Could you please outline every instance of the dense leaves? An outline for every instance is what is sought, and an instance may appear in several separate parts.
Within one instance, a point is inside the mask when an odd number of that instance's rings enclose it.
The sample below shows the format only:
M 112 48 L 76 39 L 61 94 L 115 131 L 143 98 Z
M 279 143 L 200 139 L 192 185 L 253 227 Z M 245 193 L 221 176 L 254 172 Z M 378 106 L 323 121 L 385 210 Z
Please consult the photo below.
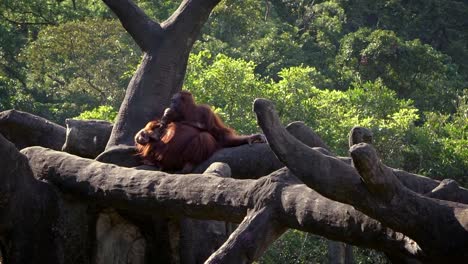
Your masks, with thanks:
M 114 122 L 117 115 L 117 112 L 113 107 L 105 105 L 103 105 L 98 107 L 91 110 L 82 112 L 79 116 L 78 116 L 73 119 L 86 120 L 106 120 L 104 121 Z
M 413 99 L 419 108 L 425 110 L 439 110 L 449 112 L 454 110 L 452 102 L 461 90 L 464 84 L 457 72 L 457 67 L 448 56 L 427 45 L 422 44 L 419 40 L 405 41 L 396 36 L 395 32 L 386 30 L 371 30 L 367 28 L 362 28 L 357 31 L 344 36 L 341 41 L 341 46 L 336 59 L 335 67 L 342 77 L 345 88 L 349 82 L 358 82 L 373 81 L 380 79 L 389 87 L 396 91 L 400 97 Z
M 367 82 L 362 85 L 356 84 L 348 90 L 344 91 L 317 88 L 315 84 L 324 85 L 329 81 L 313 67 L 296 67 L 286 68 L 279 72 L 280 81 L 261 77 L 255 74 L 255 63 L 237 59 L 233 59 L 221 54 L 214 57 L 207 50 L 191 56 L 185 88 L 194 93 L 198 101 L 212 105 L 219 114 L 223 116 L 226 122 L 241 132 L 246 133 L 256 132 L 257 128 L 256 122 L 250 110 L 252 98 L 259 97 L 271 98 L 276 104 L 277 109 L 284 123 L 300 120 L 305 122 L 317 131 L 336 153 L 343 155 L 347 155 L 347 134 L 353 126 L 358 125 L 371 128 L 376 131 L 377 145 L 383 151 L 385 160 L 391 163 L 401 158 L 402 137 L 407 134 L 419 117 L 418 112 L 410 100 L 398 99 L 395 92 L 384 86 L 381 81 Z
M 33 88 L 41 91 L 59 108 L 68 107 L 67 112 L 78 114 L 82 111 L 100 105 L 111 105 L 117 109 L 123 98 L 126 86 L 132 74 L 124 74 L 132 69 L 138 62 L 139 57 L 131 40 L 115 20 L 92 19 L 94 20 L 69 22 L 56 26 L 44 28 L 39 34 L 36 40 L 32 42 L 24 52 L 24 59 L 28 61 L 29 67 L 28 81 Z

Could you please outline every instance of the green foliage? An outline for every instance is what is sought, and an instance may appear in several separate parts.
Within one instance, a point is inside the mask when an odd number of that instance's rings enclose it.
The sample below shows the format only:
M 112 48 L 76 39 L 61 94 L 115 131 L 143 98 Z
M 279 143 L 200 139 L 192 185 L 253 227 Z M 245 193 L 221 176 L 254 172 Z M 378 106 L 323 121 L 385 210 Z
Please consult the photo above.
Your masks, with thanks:
M 305 20 L 303 23 L 305 26 L 315 31 L 316 38 L 318 43 L 329 43 L 337 45 L 338 41 L 342 34 L 343 27 L 346 21 L 346 17 L 344 9 L 335 1 L 324 1 L 326 2 L 319 3 L 311 7 L 311 16 L 313 13 L 313 23 L 307 23 Z M 326 48 L 326 45 L 321 47 Z
M 346 25 L 347 31 L 351 32 L 356 30 L 361 27 L 368 27 L 374 29 L 387 29 L 396 32 L 398 36 L 408 40 L 415 39 L 420 39 L 422 43 L 431 45 L 434 48 L 450 56 L 453 60 L 460 68 L 460 73 L 464 73 L 465 81 L 468 74 L 468 32 L 466 29 L 466 17 L 468 17 L 468 2 L 456 0 L 438 0 L 416 1 L 386 0 L 377 1 L 369 0 L 352 1 L 344 0 L 337 0 L 345 10 L 348 19 Z
M 324 71 L 329 68 L 339 48 L 339 42 L 343 34 L 343 27 L 346 21 L 346 15 L 342 7 L 334 1 L 324 1 L 324 2 L 305 7 L 304 17 L 300 21 L 303 34 L 302 37 L 305 43 L 304 46 L 305 53 L 310 57 L 307 63 L 316 67 L 323 69 Z
M 82 20 L 86 17 L 90 18 L 94 17 L 111 18 L 111 13 L 102 1 L 87 0 L 81 1 L 54 1 L 42 0 L 20 1 L 2 0 L 0 4 L 0 84 L 0 90 L 6 89 L 9 96 L 9 102 L 6 107 L 31 112 L 48 118 L 53 121 L 61 123 L 66 118 L 78 114 L 84 110 L 89 109 L 89 105 L 97 104 L 96 99 L 79 91 L 69 93 L 64 100 L 63 93 L 55 95 L 55 91 L 47 91 L 46 83 L 40 81 L 36 83 L 35 78 L 30 72 L 30 58 L 27 57 L 31 49 L 29 47 L 26 52 L 24 47 L 29 45 L 38 38 L 39 32 L 46 27 L 52 28 L 72 20 Z M 38 65 L 44 72 L 57 71 L 57 69 L 46 69 L 47 65 L 62 68 L 63 64 L 54 65 L 50 64 Z M 55 56 L 50 60 L 65 60 L 64 65 L 69 58 L 60 58 L 61 53 L 52 52 Z M 43 39 L 43 46 L 51 45 L 57 47 L 54 43 L 48 43 Z M 52 75 L 53 77 L 61 81 L 65 77 Z M 35 51 L 44 57 L 48 55 L 41 51 Z M 68 32 L 62 30 L 63 38 L 66 38 Z M 89 52 L 93 51 L 93 46 L 87 48 Z M 69 26 L 70 31 L 77 31 Z M 90 65 L 84 65 L 85 69 Z
M 280 237 L 264 254 L 259 262 L 263 264 L 286 263 L 326 263 L 327 257 L 327 244 L 325 239 L 321 237 L 295 230 L 289 230 Z
M 337 154 L 346 155 L 348 148 L 347 135 L 352 127 L 358 125 L 373 129 L 377 139 L 376 145 L 383 154 L 383 158 L 391 164 L 401 165 L 401 154 L 404 149 L 404 138 L 418 118 L 417 109 L 413 107 L 411 101 L 398 99 L 395 92 L 389 89 L 379 79 L 375 83 L 367 82 L 362 85 L 356 84 L 351 89 L 344 91 L 321 89 L 316 88 L 316 84 L 323 86 L 330 81 L 313 67 L 293 67 L 284 69 L 277 74 L 282 78 L 278 81 L 262 78 L 254 73 L 255 64 L 239 59 L 234 59 L 221 54 L 213 57 L 209 51 L 205 51 L 191 55 L 185 84 L 185 88 L 193 93 L 197 102 L 212 105 L 220 114 L 226 123 L 242 133 L 252 133 L 259 130 L 250 106 L 256 97 L 265 97 L 274 101 L 278 112 L 284 124 L 298 120 L 304 121 L 318 132 Z
M 8 109 L 11 108 L 11 98 L 10 90 L 7 88 L 12 84 L 8 83 L 12 81 L 11 80 L 7 78 L 0 76 L 0 111 L 3 111 Z
M 101 105 L 110 105 L 117 108 L 122 100 L 124 95 L 126 86 L 131 76 L 125 73 L 133 70 L 138 61 L 139 53 L 132 42 L 115 20 L 89 20 L 64 23 L 58 26 L 48 27 L 41 30 L 36 40 L 29 45 L 22 58 L 29 63 L 28 85 L 43 94 L 48 104 L 53 103 L 49 107 L 51 115 L 58 119 L 58 113 L 54 109 L 64 110 L 75 115 L 85 110 Z
M 280 74 L 282 80 L 273 84 L 267 96 L 275 101 L 277 109 L 285 123 L 297 120 L 303 120 L 314 129 L 337 154 L 346 155 L 348 148 L 347 135 L 352 127 L 357 125 L 367 127 L 375 131 L 378 139 L 377 146 L 385 155 L 384 160 L 391 161 L 398 157 L 401 153 L 400 149 L 403 143 L 401 139 L 407 132 L 418 118 L 417 111 L 409 101 L 398 99 L 395 93 L 383 85 L 381 81 L 363 83 L 363 86 L 357 84 L 352 88 L 346 91 L 326 90 L 316 88 L 313 84 L 321 81 L 323 77 L 313 68 L 306 68 L 295 67 L 288 69 L 284 69 Z
M 275 75 L 281 68 L 280 64 L 295 65 L 301 60 L 301 53 L 300 44 L 294 40 L 296 28 L 288 25 L 276 24 L 275 16 L 270 8 L 260 1 L 252 0 L 243 1 L 242 6 L 236 1 L 231 0 L 221 1 L 213 11 L 204 29 L 200 41 L 195 44 L 194 51 L 196 53 L 205 50 L 209 50 L 214 54 L 222 53 L 234 58 L 241 58 L 248 61 L 255 61 L 257 65 L 256 72 L 262 75 Z
M 296 39 L 298 29 L 294 27 L 290 27 L 284 26 L 283 29 L 272 30 L 266 33 L 264 37 L 252 41 L 247 48 L 250 52 L 244 56 L 245 59 L 254 61 L 258 64 L 254 70 L 264 76 L 271 76 L 276 78 L 278 73 L 283 67 L 287 67 L 299 65 L 303 62 L 306 55 L 303 50 L 304 42 L 300 39 Z
M 277 110 L 285 123 L 298 120 L 302 120 L 307 122 L 311 125 L 315 124 L 316 117 L 316 113 L 314 110 L 313 101 L 322 91 L 316 88 L 316 84 L 320 84 L 324 85 L 327 81 L 323 75 L 314 68 L 310 67 L 292 67 L 284 69 L 279 72 L 280 80 L 277 82 L 272 82 L 271 86 L 266 96 L 271 99 L 276 103 Z
M 49 27 L 41 30 L 36 41 L 30 44 L 25 54 L 30 66 L 30 72 L 29 77 L 31 82 L 40 89 L 44 89 L 53 96 L 66 97 L 75 92 L 79 91 L 96 99 L 101 104 L 106 103 L 117 107 L 123 98 L 125 86 L 130 79 L 121 79 L 122 74 L 137 63 L 138 54 L 123 30 L 115 20 L 88 20 L 86 21 L 68 22 L 59 26 Z
M 96 119 L 99 120 L 105 120 L 110 122 L 114 122 L 118 112 L 111 106 L 103 105 L 105 106 L 100 106 L 89 111 L 85 111 L 80 114 L 79 116 L 75 117 L 75 119 L 86 120 Z
M 409 146 L 405 151 L 405 155 L 404 159 L 405 163 L 403 167 L 426 175 L 441 179 L 449 177 L 456 180 L 464 186 L 468 185 L 468 148 L 468 90 L 465 90 L 464 95 L 458 98 L 457 111 L 454 115 L 450 115 L 432 112 L 426 112 L 425 117 L 426 121 L 423 125 L 412 130 L 408 137 Z
M 398 98 L 396 92 L 386 87 L 380 78 L 374 82 L 354 83 L 347 91 L 340 91 L 316 88 L 317 84 L 323 86 L 330 81 L 314 67 L 293 67 L 284 69 L 278 73 L 279 81 L 263 78 L 255 74 L 255 64 L 239 59 L 234 59 L 221 54 L 214 56 L 207 50 L 191 55 L 189 65 L 185 89 L 192 91 L 198 102 L 210 104 L 223 118 L 226 123 L 242 133 L 252 133 L 259 130 L 251 110 L 252 100 L 257 97 L 265 97 L 273 100 L 284 124 L 298 120 L 304 121 L 316 131 L 338 155 L 347 155 L 348 148 L 347 135 L 352 127 L 357 125 L 369 128 L 373 131 L 377 149 L 386 164 L 411 171 L 435 176 L 450 175 L 464 183 L 467 168 L 466 135 L 466 96 L 460 97 L 456 114 L 425 114 L 423 120 L 428 120 L 421 126 L 415 126 L 417 122 L 421 123 L 418 109 L 414 107 L 412 101 Z M 434 129 L 442 126 L 444 129 Z
M 386 86 L 397 92 L 399 96 L 413 99 L 417 107 L 423 110 L 436 110 L 448 112 L 454 109 L 451 103 L 464 84 L 456 70 L 457 66 L 450 62 L 450 58 L 427 45 L 422 44 L 419 40 L 405 41 L 396 36 L 395 32 L 384 30 L 372 30 L 363 28 L 345 36 L 341 41 L 340 51 L 336 58 L 336 69 L 342 77 L 342 85 L 346 88 L 350 82 L 363 82 L 381 79 Z
M 328 241 L 322 237 L 303 232 L 296 230 L 289 230 L 273 243 L 258 262 L 262 264 L 291 263 L 329 263 L 327 254 L 328 250 Z M 383 254 L 374 250 L 353 247 L 353 254 L 355 263 L 364 264 L 385 264 L 390 263 Z
M 105 16 L 110 17 L 110 12 L 101 1 L 87 0 L 77 2 L 71 1 L 58 1 L 38 0 L 24 1 L 2 0 L 0 4 L 0 43 L 0 74 L 13 80 L 18 81 L 23 88 L 26 86 L 25 80 L 26 76 L 24 69 L 27 66 L 25 62 L 20 61 L 18 57 L 24 47 L 28 42 L 36 39 L 38 33 L 42 27 L 56 25 L 72 20 L 92 16 Z
M 39 26 L 44 25 L 56 25 L 68 21 L 93 16 L 105 16 L 110 17 L 110 10 L 100 1 L 91 0 L 73 1 L 61 1 L 39 0 L 18 1 L 12 0 L 2 0 L 0 4 L 2 16 L 5 20 L 14 24 Z
M 254 73 L 255 63 L 238 59 L 234 59 L 221 54 L 213 57 L 209 51 L 204 51 L 190 56 L 189 62 L 189 66 L 185 83 L 185 88 L 193 93 L 198 103 L 205 103 L 214 107 L 222 117 L 225 122 L 231 126 L 236 128 L 240 133 L 252 133 L 258 130 L 254 116 L 251 110 L 251 106 L 253 99 L 260 96 L 267 85 Z
M 210 19 L 206 28 L 204 29 L 206 34 L 208 34 L 222 41 L 228 43 L 233 47 L 240 47 L 250 43 L 254 40 L 262 37 L 266 33 L 276 26 L 265 18 L 266 11 L 262 2 L 254 0 L 245 0 L 242 5 L 233 0 L 225 0 L 218 4 L 213 11 Z
M 133 1 L 138 4 L 139 7 L 143 9 L 148 16 L 156 20 L 157 21 L 163 21 L 166 19 L 176 10 L 180 3 L 180 1 L 171 1 L 151 0 L 136 0 L 138 1 Z
M 393 263 L 388 260 L 384 254 L 384 253 L 374 250 L 363 248 L 357 247 L 353 247 L 353 254 L 355 263 L 362 264 L 388 264 Z

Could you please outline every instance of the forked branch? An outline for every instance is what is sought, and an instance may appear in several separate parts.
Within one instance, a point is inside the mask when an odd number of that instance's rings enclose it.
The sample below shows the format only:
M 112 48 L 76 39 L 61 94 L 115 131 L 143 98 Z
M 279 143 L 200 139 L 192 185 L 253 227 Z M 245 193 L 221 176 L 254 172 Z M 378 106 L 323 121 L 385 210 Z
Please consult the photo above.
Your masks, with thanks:
M 126 30 L 132 37 L 140 48 L 144 51 L 149 51 L 156 41 L 160 41 L 160 39 L 162 32 L 161 26 L 156 22 L 152 20 L 131 0 L 102 0 L 117 16 Z

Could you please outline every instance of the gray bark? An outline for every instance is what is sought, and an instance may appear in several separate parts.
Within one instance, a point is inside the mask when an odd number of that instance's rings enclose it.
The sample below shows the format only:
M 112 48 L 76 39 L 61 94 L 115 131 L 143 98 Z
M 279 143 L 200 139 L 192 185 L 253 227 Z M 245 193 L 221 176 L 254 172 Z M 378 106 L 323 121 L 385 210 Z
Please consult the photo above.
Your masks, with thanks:
M 417 245 L 411 240 L 382 226 L 376 221 L 355 210 L 350 206 L 326 199 L 304 185 L 285 169 L 280 170 L 258 180 L 237 180 L 229 178 L 214 177 L 208 174 L 174 175 L 156 171 L 144 171 L 110 165 L 76 157 L 65 153 L 57 152 L 39 147 L 23 149 L 24 154 L 28 156 L 36 177 L 54 184 L 63 192 L 68 193 L 99 206 L 110 206 L 118 210 L 124 210 L 136 214 L 156 212 L 169 217 L 187 217 L 228 221 L 240 223 L 249 211 L 267 204 L 274 207 L 277 214 L 274 218 L 284 226 L 323 235 L 329 238 L 405 256 L 412 257 L 418 254 Z M 267 248 L 268 244 L 257 245 L 259 248 Z M 331 226 L 329 221 L 335 221 Z
M 343 241 L 352 244 L 374 248 L 384 251 L 390 258 L 408 262 L 411 260 L 420 259 L 427 260 L 426 256 L 422 257 L 422 253 L 418 248 L 418 244 L 412 244 L 413 242 L 404 236 L 392 231 L 386 231 L 384 232 L 391 236 L 396 236 L 396 244 L 385 248 L 375 244 L 375 240 L 382 239 L 375 235 L 369 235 L 368 230 L 365 231 L 366 235 L 362 234 L 361 224 L 357 224 L 355 232 L 352 231 L 354 224 L 347 223 L 339 228 L 334 228 L 330 229 L 324 226 L 319 229 L 315 228 L 316 223 L 312 221 L 312 226 L 310 226 L 303 220 L 296 219 L 296 221 L 292 221 L 288 220 L 288 227 L 315 233 L 316 234 L 322 235 L 328 238 Z M 416 192 L 432 197 L 438 197 L 439 199 L 443 199 L 463 202 L 466 197 L 466 189 L 460 187 L 454 182 L 449 180 L 440 182 L 424 177 L 388 168 L 396 177 L 400 177 L 402 184 Z M 245 146 L 243 150 L 238 153 L 245 153 L 248 160 L 238 160 L 239 156 L 234 155 L 230 156 L 229 151 L 235 153 L 240 150 L 233 149 L 226 150 L 225 156 L 227 161 L 237 166 L 238 172 L 242 170 L 242 164 L 247 165 L 243 168 L 247 176 L 238 175 L 239 178 L 256 178 L 259 176 L 254 172 L 256 168 L 262 167 L 256 162 L 250 163 L 252 159 L 254 160 L 258 157 L 258 153 L 254 154 L 260 149 L 260 150 L 267 146 L 265 143 L 260 145 L 254 145 L 253 147 Z M 310 128 L 292 129 L 288 125 L 287 129 L 291 132 L 286 132 L 287 134 L 302 139 L 307 142 L 317 142 L 313 144 L 321 145 L 320 139 Z M 339 203 L 333 202 L 329 204 L 323 202 L 325 198 L 318 196 L 320 198 L 310 198 L 314 201 L 322 201 L 324 204 L 320 211 L 331 210 L 326 208 L 330 207 L 337 210 L 332 210 L 324 217 L 334 218 L 339 217 L 341 212 L 346 212 L 346 214 L 340 217 L 348 218 L 349 208 L 342 208 L 342 206 L 338 206 Z M 306 147 L 307 150 L 312 150 L 316 151 L 319 158 L 315 158 L 317 161 L 330 159 L 336 164 L 331 168 L 341 170 L 340 166 L 347 166 L 347 162 L 343 162 L 343 159 L 337 159 L 332 156 L 333 155 L 322 148 L 312 148 Z M 56 168 L 64 166 L 59 163 L 52 163 L 61 160 L 58 158 L 53 158 L 49 161 L 44 160 L 44 157 L 49 156 L 39 153 L 35 155 L 43 161 L 39 167 L 44 168 L 50 168 L 57 173 Z M 115 148 L 119 150 L 125 150 L 119 155 L 122 160 L 126 159 L 131 160 L 132 158 L 128 151 L 134 149 L 131 147 L 124 148 L 120 147 Z M 145 241 L 149 241 L 145 252 L 147 252 L 157 244 L 161 245 L 163 242 L 147 237 Z M 98 213 L 87 215 L 82 209 L 80 219 L 87 219 L 85 223 L 91 219 L 97 218 Z M 67 211 L 69 206 L 70 202 L 65 202 L 64 197 L 57 200 L 59 200 L 61 204 L 68 204 L 64 207 L 57 206 L 59 212 Z M 289 187 L 284 189 L 282 203 L 288 202 L 288 190 L 296 188 Z M 154 232 L 152 229 L 148 229 L 148 225 L 140 225 L 138 227 L 143 233 Z M 271 160 L 265 159 L 262 163 L 266 171 L 275 167 L 269 167 L 271 164 Z M 82 166 L 78 164 L 73 165 L 68 165 L 74 173 Z M 179 218 L 185 216 L 193 216 L 182 214 L 173 215 L 169 214 L 162 214 L 167 217 L 175 217 Z M 306 193 L 311 189 L 305 188 L 306 189 L 300 188 L 300 190 L 294 190 L 294 194 L 301 193 Z M 106 172 L 92 166 L 84 165 L 90 170 L 95 170 L 106 174 Z M 266 248 L 269 242 L 259 242 L 259 248 Z M 171 259 L 175 254 L 169 250 L 169 257 L 163 257 L 166 259 Z M 80 241 L 84 241 L 85 244 L 93 244 L 87 239 L 82 238 Z M 128 211 L 128 207 L 115 207 L 119 210 Z M 187 233 L 186 237 L 190 241 L 195 236 Z M 114 205 L 103 203 L 101 207 L 114 207 Z M 384 226 L 370 232 L 383 232 L 377 230 L 385 230 Z M 271 151 L 268 155 L 278 162 Z M 82 185 L 87 180 L 82 179 L 77 181 Z M 270 141 L 270 145 L 274 148 L 275 140 Z M 205 215 L 202 218 L 210 219 L 214 217 Z M 63 178 L 54 183 L 60 185 Z M 138 217 L 137 223 L 146 217 Z M 85 234 L 90 231 L 85 228 L 82 233 Z M 90 206 L 85 203 L 81 207 L 86 208 Z M 232 220 L 228 215 L 227 219 L 217 219 L 220 220 Z M 87 253 L 81 251 L 80 256 L 86 255 Z M 187 248 L 187 251 L 196 252 L 193 249 Z M 307 131 L 307 133 L 297 133 L 297 131 Z M 294 127 L 300 125 L 300 123 L 294 123 Z M 319 194 L 310 193 L 311 197 Z M 62 219 L 65 219 L 62 215 L 64 213 L 59 213 Z M 71 231 L 63 231 L 63 233 L 71 233 Z M 75 246 L 69 245 L 64 248 L 74 247 Z M 291 207 L 298 206 L 295 202 Z M 262 250 L 253 255 L 261 254 Z M 74 220 L 80 223 L 83 220 Z M 84 200 L 89 200 L 88 195 Z M 249 168 L 250 172 L 249 172 L 244 168 Z M 68 189 L 62 191 L 68 193 Z M 235 222 L 241 222 L 238 218 Z M 344 237 L 342 233 L 348 233 Z M 238 242 L 234 241 L 230 242 L 234 244 Z M 59 170 L 58 174 L 63 174 Z M 77 199 L 81 201 L 83 197 Z M 158 220 L 161 224 L 163 220 Z M 180 243 L 176 245 L 180 248 Z M 163 229 L 163 232 L 169 233 Z M 275 132 L 278 128 L 274 128 Z M 62 196 L 57 194 L 54 196 Z M 361 214 L 358 212 L 352 212 L 355 213 Z M 323 220 L 316 220 L 317 221 L 325 221 Z M 190 246 L 190 243 L 185 244 Z M 431 190 L 430 191 L 426 193 L 427 190 Z M 71 228 L 67 226 L 68 230 Z M 232 157 L 230 159 L 226 157 Z M 400 248 L 397 250 L 394 248 Z M 179 255 L 183 257 L 185 255 Z M 356 174 L 355 170 L 353 173 Z M 30 151 L 26 149 L 25 151 Z M 76 182 L 76 180 L 71 181 Z
M 328 262 L 330 264 L 353 264 L 354 262 L 352 248 L 351 246 L 341 242 L 329 240 L 328 243 L 328 252 L 327 256 Z
M 220 0 L 184 0 L 172 16 L 160 24 L 151 20 L 130 0 L 103 0 L 120 20 L 122 24 L 142 49 L 144 53 L 141 63 L 129 84 L 108 144 L 106 149 L 118 145 L 133 145 L 133 138 L 139 129 L 145 125 L 148 121 L 161 116 L 165 108 L 169 105 L 169 101 L 172 95 L 181 90 L 189 54 L 194 43 L 203 25 L 207 19 L 211 11 Z
M 57 150 L 60 150 L 65 141 L 66 129 L 62 126 L 56 124 L 38 116 L 15 110 L 8 110 L 6 111 L 0 112 L 0 133 L 7 139 L 15 144 L 18 149 L 21 149 L 26 147 L 38 145 Z
M 66 133 L 66 140 L 62 147 L 62 151 L 77 155 L 82 157 L 95 158 L 104 150 L 108 140 L 112 129 L 112 123 L 106 121 L 96 120 L 82 120 L 66 119 L 66 124 L 67 128 Z
M 281 125 L 272 103 L 263 99 L 257 99 L 254 106 L 259 122 L 273 150 L 281 161 L 297 176 L 306 184 L 328 198 L 352 205 L 363 212 L 395 230 L 406 234 L 417 242 L 423 251 L 427 261 L 439 262 L 443 261 L 463 262 L 468 260 L 468 253 L 464 249 L 468 243 L 468 205 L 449 201 L 430 198 L 417 193 L 405 187 L 392 169 L 381 164 L 374 149 L 369 144 L 363 143 L 351 147 L 350 151 L 357 171 L 352 167 L 332 157 L 323 154 L 306 146 L 289 134 Z M 466 191 L 458 188 L 457 192 L 462 193 Z
M 31 263 L 31 260 L 40 260 L 44 263 L 88 263 L 87 260 L 91 254 L 89 250 L 87 226 L 91 218 L 83 205 L 60 196 L 55 187 L 35 179 L 25 156 L 19 153 L 15 146 L 0 135 L 0 176 L 0 242 L 2 250 L 2 255 L 6 263 Z

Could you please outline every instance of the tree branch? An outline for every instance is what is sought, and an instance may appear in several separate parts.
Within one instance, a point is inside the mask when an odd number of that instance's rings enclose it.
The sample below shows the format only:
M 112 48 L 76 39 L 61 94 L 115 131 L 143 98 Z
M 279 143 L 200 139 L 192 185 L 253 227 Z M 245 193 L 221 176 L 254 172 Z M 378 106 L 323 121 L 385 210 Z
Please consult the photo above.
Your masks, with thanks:
M 350 151 L 357 170 L 358 170 L 366 185 L 376 197 L 381 199 L 377 204 L 386 207 L 382 210 L 376 210 L 384 217 L 389 215 L 389 211 L 398 212 L 396 215 L 382 220 L 382 222 L 400 230 L 417 240 L 422 248 L 426 248 L 431 251 L 439 251 L 444 254 L 448 254 L 455 260 L 468 260 L 468 253 L 462 249 L 468 245 L 468 205 L 432 199 L 415 193 L 403 187 L 399 180 L 395 176 L 392 170 L 383 165 L 378 157 L 374 148 L 368 144 L 362 143 L 352 147 Z M 452 242 L 447 244 L 448 239 Z M 430 232 L 426 229 L 430 227 Z
M 56 139 L 65 138 L 63 133 L 64 128 L 40 117 L 14 110 L 0 112 L 0 132 L 16 145 L 19 149 L 31 146 L 42 146 L 58 150 L 66 147 L 62 141 Z M 254 145 L 223 149 L 217 152 L 211 157 L 196 168 L 193 173 L 201 173 L 214 162 L 222 162 L 230 164 L 233 178 L 242 179 L 255 179 L 268 174 L 284 166 L 276 157 L 267 144 L 256 144 Z M 413 174 L 402 170 L 392 169 L 394 173 L 405 186 L 413 191 L 429 197 L 468 204 L 468 190 L 462 187 L 454 188 L 455 182 L 451 183 L 450 192 L 444 184 L 444 191 L 440 190 L 442 182 L 420 175 Z M 133 146 L 120 145 L 112 148 L 102 153 L 96 160 L 126 167 L 135 167 L 141 164 Z M 287 131 L 302 142 L 311 147 L 321 147 L 317 150 L 323 153 L 323 149 L 330 149 L 316 133 L 302 122 L 296 121 L 286 126 Z M 88 122 L 84 132 L 81 126 L 76 128 L 79 135 L 85 133 L 86 137 L 80 136 L 75 142 L 85 146 L 88 150 L 95 145 L 94 140 L 89 141 L 87 137 L 107 137 L 108 130 L 97 127 L 93 127 L 92 122 Z M 101 152 L 101 148 L 93 151 L 94 155 L 88 151 L 80 153 L 67 152 L 84 157 L 88 155 L 95 156 L 97 151 Z M 341 161 L 348 163 L 350 158 L 338 157 Z M 54 136 L 48 137 L 51 132 Z M 362 142 L 358 140 L 354 143 Z M 75 144 L 74 148 L 79 146 Z M 367 134 L 371 131 L 363 133 Z
M 160 25 L 154 21 L 149 18 L 133 1 L 129 0 L 103 0 L 104 3 L 114 12 L 121 22 L 123 26 L 126 30 L 132 37 L 139 47 L 144 51 L 149 51 L 154 44 L 160 39 L 162 31 Z
M 61 150 L 82 157 L 91 158 L 95 158 L 103 151 L 108 140 L 112 129 L 112 123 L 100 120 L 88 120 L 66 119 L 66 124 L 67 128 L 66 133 L 66 139 Z
M 310 147 L 318 147 L 323 148 L 327 150 L 330 150 L 330 148 L 310 127 L 306 126 L 304 122 L 300 121 L 296 121 L 291 123 L 286 126 L 286 130 L 296 138 L 302 142 L 306 145 Z
M 9 140 L 15 144 L 18 149 L 21 149 L 30 146 L 38 145 L 57 150 L 60 150 L 65 141 L 66 134 L 66 130 L 65 128 L 43 118 L 27 113 L 15 110 L 8 110 L 6 111 L 0 112 L 0 133 L 4 135 Z
M 171 86 L 170 95 L 180 91 L 183 84 L 183 80 L 186 73 L 187 61 L 192 48 L 200 33 L 201 29 L 209 17 L 212 10 L 221 0 L 183 0 L 176 11 L 165 21 L 161 25 L 164 32 L 165 41 L 161 45 L 160 49 L 164 52 L 160 53 L 160 59 L 165 69 L 167 75 L 175 74 L 177 83 Z M 165 52 L 176 49 L 179 52 Z
M 45 22 L 36 22 L 22 21 L 18 21 L 10 19 L 4 15 L 2 14 L 0 14 L 1 17 L 6 21 L 12 24 L 17 25 L 57 25 L 57 23 L 55 22 L 51 22 L 49 21 L 41 15 L 40 17 L 44 19 Z
M 194 173 L 202 173 L 208 166 L 214 162 L 223 162 L 230 165 L 232 172 L 232 177 L 238 179 L 256 179 L 285 166 L 279 161 L 268 144 L 255 144 L 253 145 L 247 145 L 231 148 L 226 148 L 218 151 L 207 160 L 198 166 L 194 171 Z M 322 152 L 330 149 L 317 134 L 310 128 L 306 126 L 304 122 L 296 121 L 289 124 L 285 127 L 288 132 L 305 144 L 310 147 L 315 147 Z M 338 158 L 344 162 L 349 163 L 350 158 L 343 158 Z
M 455 181 L 448 179 L 442 181 L 442 182 L 420 175 L 409 173 L 398 169 L 390 168 L 393 172 L 393 173 L 404 186 L 415 192 L 430 197 L 450 201 L 468 204 L 468 190 L 459 186 Z M 369 129 L 361 127 L 353 127 L 350 132 L 349 139 L 349 148 L 356 144 L 363 143 L 367 143 L 372 144 L 373 138 L 373 134 Z
M 119 111 L 116 122 L 106 149 L 122 144 L 133 145 L 133 135 L 150 120 L 161 116 L 168 105 L 173 94 L 181 90 L 191 49 L 211 11 L 220 0 L 184 0 L 171 17 L 160 25 L 148 19 L 138 7 L 129 0 L 104 0 L 114 11 L 121 20 L 123 25 L 139 44 L 145 52 L 139 66 L 127 88 L 125 97 Z
M 350 166 L 332 157 L 324 155 L 302 144 L 283 129 L 276 114 L 272 103 L 263 99 L 257 99 L 254 104 L 254 108 L 261 126 L 273 150 L 289 169 L 309 186 L 315 189 L 323 195 L 337 201 L 350 204 L 386 225 L 415 239 L 427 256 L 438 261 L 448 258 L 455 262 L 462 262 L 468 260 L 468 253 L 464 249 L 468 243 L 468 205 L 432 199 L 417 194 L 404 187 L 394 175 L 392 170 L 382 165 L 370 145 L 362 143 L 351 147 L 351 153 L 356 167 L 360 172 L 361 176 Z
M 77 195 L 98 205 L 122 209 L 137 215 L 154 214 L 169 216 L 182 216 L 205 219 L 222 220 L 240 223 L 250 210 L 271 205 L 276 213 L 275 219 L 285 226 L 323 235 L 329 238 L 408 257 L 416 257 L 420 254 L 415 243 L 406 237 L 388 229 L 348 205 L 342 204 L 326 199 L 304 185 L 286 169 L 280 170 L 258 180 L 239 180 L 203 174 L 176 175 L 155 171 L 143 171 L 106 164 L 39 147 L 31 147 L 21 151 L 29 158 L 32 169 L 36 177 L 54 184 L 65 193 Z
M 256 114 L 259 125 L 262 129 L 268 141 L 270 146 L 280 160 L 300 179 L 307 185 L 317 189 L 324 196 L 340 202 L 346 202 L 349 198 L 350 193 L 357 196 L 352 198 L 361 201 L 368 201 L 368 190 L 362 184 L 359 176 L 354 168 L 346 164 L 337 158 L 325 155 L 303 144 L 297 139 L 289 134 L 282 126 L 275 110 L 273 103 L 264 99 L 256 99 L 254 103 L 254 110 Z M 341 186 L 343 182 L 348 184 L 345 186 Z
M 193 35 L 195 29 L 196 33 L 195 36 L 197 36 L 199 31 L 208 18 L 212 10 L 221 0 L 183 0 L 177 10 L 165 21 L 161 25 L 164 30 L 169 33 L 170 32 L 172 36 L 183 39 L 187 39 Z M 191 38 L 189 41 L 193 42 L 196 40 Z
M 271 207 L 265 207 L 258 210 L 253 210 L 247 214 L 247 215 L 235 231 L 229 238 L 205 263 L 210 264 L 224 263 L 241 264 L 251 263 L 259 258 L 268 247 L 272 243 L 283 233 L 288 229 L 280 224 L 274 219 L 276 215 L 273 211 Z

